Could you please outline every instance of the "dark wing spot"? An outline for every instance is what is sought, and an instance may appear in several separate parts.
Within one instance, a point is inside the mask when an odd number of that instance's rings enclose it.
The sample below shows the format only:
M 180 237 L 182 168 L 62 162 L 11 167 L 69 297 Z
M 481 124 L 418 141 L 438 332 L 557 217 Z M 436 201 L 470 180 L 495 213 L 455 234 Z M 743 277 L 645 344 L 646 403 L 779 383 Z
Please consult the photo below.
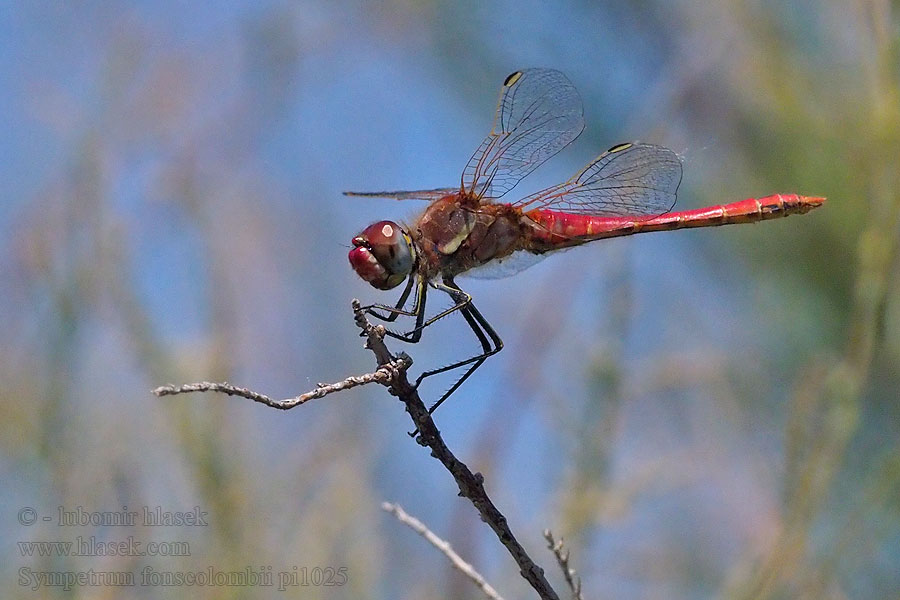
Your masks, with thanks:
M 522 73 L 521 71 L 517 71 L 510 74 L 504 81 L 503 85 L 507 87 L 512 85 L 521 77 Z
M 615 145 L 607 150 L 608 153 L 612 153 L 619 152 L 625 150 L 629 148 L 634 144 L 631 143 L 622 143 Z

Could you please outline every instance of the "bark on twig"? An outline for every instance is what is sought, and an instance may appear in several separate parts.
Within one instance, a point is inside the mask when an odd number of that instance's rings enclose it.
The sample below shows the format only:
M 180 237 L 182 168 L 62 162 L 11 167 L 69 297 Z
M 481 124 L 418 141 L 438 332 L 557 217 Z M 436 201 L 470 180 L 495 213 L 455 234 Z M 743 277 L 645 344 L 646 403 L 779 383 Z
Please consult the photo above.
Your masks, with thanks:
M 228 383 L 200 382 L 177 386 L 173 385 L 159 386 L 151 392 L 160 397 L 195 392 L 216 392 L 243 397 L 282 410 L 287 410 L 313 399 L 321 398 L 332 393 L 371 383 L 380 383 L 384 385 L 389 385 L 393 378 L 393 372 L 407 368 L 412 362 L 406 357 L 402 357 L 380 366 L 376 371 L 359 376 L 351 376 L 341 381 L 329 384 L 319 383 L 313 390 L 292 398 L 277 400 L 249 389 L 234 386 Z

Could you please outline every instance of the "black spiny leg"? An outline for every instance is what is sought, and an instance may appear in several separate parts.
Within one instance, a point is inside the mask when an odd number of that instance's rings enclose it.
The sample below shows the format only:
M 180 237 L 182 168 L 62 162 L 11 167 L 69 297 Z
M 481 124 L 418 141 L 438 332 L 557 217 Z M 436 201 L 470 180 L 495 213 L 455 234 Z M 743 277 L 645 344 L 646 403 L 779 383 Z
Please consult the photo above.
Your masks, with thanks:
M 429 323 L 424 323 L 425 309 L 427 293 L 427 284 L 423 278 L 418 278 L 418 284 L 415 303 L 412 311 L 396 311 L 395 315 L 416 316 L 416 326 L 410 333 L 402 334 L 389 330 L 385 329 L 385 335 L 403 341 L 410 343 L 416 343 L 420 340 L 422 329 Z
M 419 310 L 416 314 L 416 324 L 414 329 L 404 334 L 386 330 L 386 335 L 405 342 L 414 343 L 418 342 L 424 329 L 437 321 L 458 310 L 462 310 L 471 305 L 471 296 L 456 287 L 450 279 L 451 286 L 433 282 L 428 285 L 448 293 L 455 302 L 453 306 L 426 320 L 424 318 L 425 292 L 427 287 L 420 279 L 420 287 L 421 303 L 417 297 L 417 306 Z
M 445 279 L 445 285 L 440 287 L 454 298 L 463 293 L 468 300 L 465 306 L 460 308 L 461 313 L 481 344 L 483 349 L 482 353 L 467 359 L 436 369 L 423 372 L 417 379 L 415 383 L 416 388 L 427 377 L 452 370 L 467 365 L 471 365 L 457 382 L 428 410 L 432 412 L 461 386 L 463 382 L 483 364 L 488 357 L 500 351 L 504 346 L 501 338 L 477 309 L 471 301 L 471 297 L 460 290 L 451 279 Z
M 383 321 L 394 322 L 400 315 L 417 317 L 414 329 L 404 335 L 387 329 L 384 333 L 392 338 L 411 343 L 419 342 L 424 328 L 452 313 L 459 310 L 481 344 L 482 353 L 464 360 L 436 369 L 423 372 L 415 381 L 416 388 L 425 378 L 461 367 L 471 365 L 459 379 L 429 408 L 429 413 L 433 412 L 469 378 L 485 361 L 488 357 L 500 351 L 503 347 L 503 341 L 473 304 L 471 296 L 460 289 L 450 277 L 445 278 L 443 283 L 428 283 L 420 277 L 412 276 L 409 281 L 396 306 L 377 304 L 366 307 L 367 313 Z M 454 305 L 425 321 L 425 307 L 428 284 L 447 293 L 454 302 Z M 418 283 L 415 303 L 411 311 L 406 311 L 403 307 L 411 292 L 414 278 Z M 382 315 L 374 310 L 384 310 L 388 315 Z
M 417 302 L 411 311 L 407 311 L 403 308 L 410 294 L 414 284 L 418 277 L 414 275 L 411 275 L 404 290 L 395 306 L 380 304 L 374 304 L 363 307 L 363 310 L 368 314 L 382 321 L 391 322 L 395 321 L 399 315 L 410 316 L 416 316 L 419 298 L 417 294 Z M 388 315 L 383 315 L 375 311 L 375 309 L 387 311 Z

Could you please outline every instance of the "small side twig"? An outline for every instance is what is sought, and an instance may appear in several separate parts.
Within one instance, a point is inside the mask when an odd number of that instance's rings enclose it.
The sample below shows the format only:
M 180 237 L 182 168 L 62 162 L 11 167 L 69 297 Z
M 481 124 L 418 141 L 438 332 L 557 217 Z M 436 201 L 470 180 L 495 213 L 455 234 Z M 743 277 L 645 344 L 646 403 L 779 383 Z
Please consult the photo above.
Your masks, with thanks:
M 504 600 L 494 589 L 470 564 L 465 561 L 454 551 L 449 543 L 439 537 L 430 530 L 419 520 L 405 512 L 403 508 L 396 504 L 386 502 L 382 503 L 382 509 L 392 514 L 402 523 L 406 525 L 422 536 L 449 559 L 453 567 L 457 569 L 472 581 L 490 600 Z
M 313 390 L 289 399 L 273 399 L 265 395 L 246 388 L 234 386 L 228 383 L 202 382 L 180 385 L 168 385 L 155 388 L 152 393 L 159 397 L 194 392 L 217 392 L 249 399 L 277 409 L 286 410 L 293 408 L 310 400 L 321 398 L 332 393 L 371 383 L 378 383 L 389 386 L 397 371 L 408 368 L 411 362 L 408 357 L 402 356 L 396 359 L 381 365 L 373 372 L 358 376 L 351 376 L 341 381 L 328 384 L 319 383 Z
M 547 529 L 544 532 L 544 536 L 548 543 L 548 547 L 553 553 L 559 565 L 562 570 L 566 581 L 572 593 L 573 600 L 584 600 L 582 594 L 582 583 L 581 578 L 577 576 L 576 572 L 569 564 L 570 553 L 564 546 L 562 539 L 556 541 L 551 530 Z

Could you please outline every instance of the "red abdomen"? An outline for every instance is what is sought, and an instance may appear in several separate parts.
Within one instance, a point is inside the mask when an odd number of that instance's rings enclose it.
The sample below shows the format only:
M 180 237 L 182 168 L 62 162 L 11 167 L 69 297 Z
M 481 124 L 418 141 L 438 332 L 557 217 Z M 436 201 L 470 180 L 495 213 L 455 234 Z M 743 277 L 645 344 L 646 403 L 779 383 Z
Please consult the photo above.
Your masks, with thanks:
M 525 212 L 525 217 L 532 222 L 529 234 L 529 251 L 540 252 L 581 244 L 593 240 L 653 231 L 661 231 L 692 227 L 702 227 L 753 222 L 808 212 L 824 203 L 825 198 L 800 196 L 795 194 L 777 194 L 757 199 L 748 199 L 728 204 L 686 211 L 671 212 L 655 217 L 627 216 L 595 216 L 540 209 Z

